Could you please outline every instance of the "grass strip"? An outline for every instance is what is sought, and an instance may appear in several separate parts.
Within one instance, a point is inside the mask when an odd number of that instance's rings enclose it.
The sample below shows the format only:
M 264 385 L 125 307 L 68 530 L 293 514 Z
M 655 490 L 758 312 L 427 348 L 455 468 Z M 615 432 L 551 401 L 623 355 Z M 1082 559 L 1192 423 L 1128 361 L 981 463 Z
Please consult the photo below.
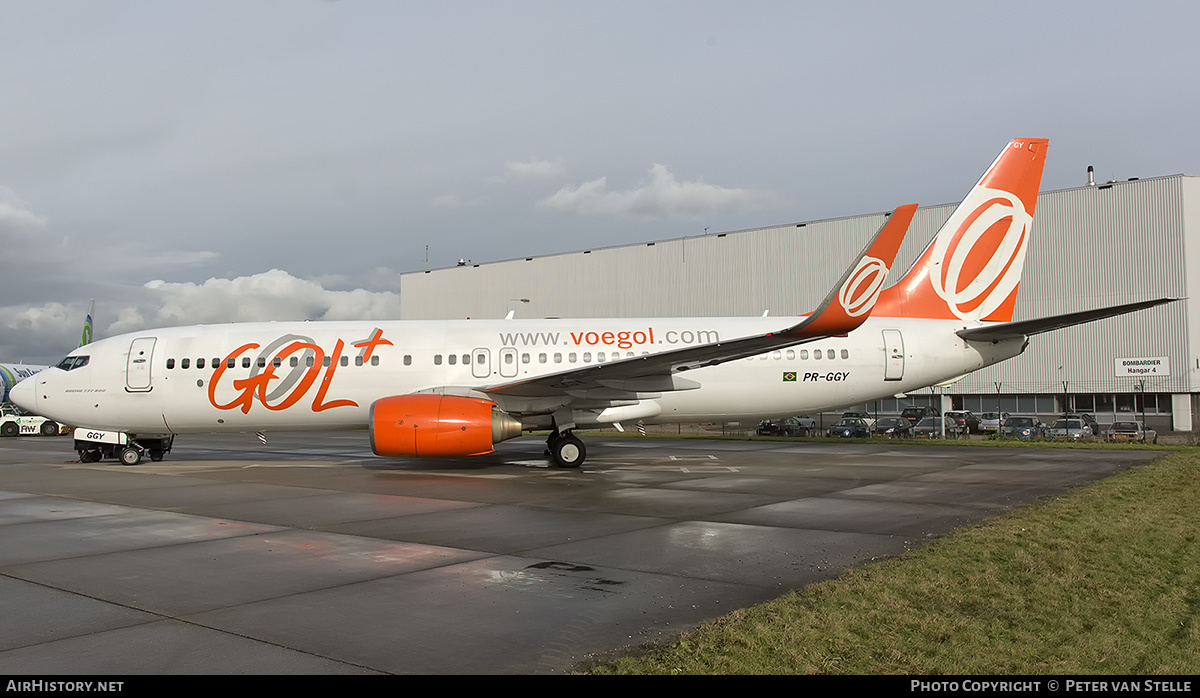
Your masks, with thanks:
M 643 648 L 590 669 L 597 674 L 1200 674 L 1200 496 L 1200 449 L 1185 449 L 1091 485 L 956 532 L 906 554 L 850 571 L 838 579 L 804 588 L 767 603 L 736 612 L 688 632 L 671 645 Z

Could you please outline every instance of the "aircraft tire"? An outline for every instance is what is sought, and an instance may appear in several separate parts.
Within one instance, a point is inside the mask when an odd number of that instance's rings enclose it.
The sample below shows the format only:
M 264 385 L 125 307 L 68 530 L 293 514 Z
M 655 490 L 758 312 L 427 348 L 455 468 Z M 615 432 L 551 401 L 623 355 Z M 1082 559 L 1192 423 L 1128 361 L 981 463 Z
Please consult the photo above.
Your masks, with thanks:
M 138 449 L 127 446 L 118 453 L 121 464 L 129 466 L 136 465 L 141 461 L 142 454 Z
M 563 468 L 575 468 L 580 466 L 586 458 L 586 449 L 582 441 L 573 435 L 566 434 L 555 440 L 550 447 L 553 459 L 557 466 Z
M 163 460 L 164 454 L 163 450 L 157 449 L 151 449 L 149 452 L 150 458 L 152 462 L 159 462 Z

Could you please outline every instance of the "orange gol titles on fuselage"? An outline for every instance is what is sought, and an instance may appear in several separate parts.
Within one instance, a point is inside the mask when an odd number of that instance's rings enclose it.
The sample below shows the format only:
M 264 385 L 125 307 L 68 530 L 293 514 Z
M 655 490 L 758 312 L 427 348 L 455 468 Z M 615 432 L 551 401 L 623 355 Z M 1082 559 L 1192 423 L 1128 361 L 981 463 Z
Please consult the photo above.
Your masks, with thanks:
M 258 354 L 252 362 L 247 354 L 263 345 L 252 342 L 244 344 L 231 352 L 214 369 L 208 385 L 208 401 L 216 408 L 222 410 L 240 409 L 247 415 L 256 401 L 271 411 L 283 411 L 295 405 L 308 394 L 320 373 L 325 372 L 311 404 L 311 411 L 319 412 L 340 407 L 358 407 L 358 402 L 346 399 L 328 399 L 327 393 L 335 373 L 341 362 L 346 340 L 339 338 L 329 354 L 311 338 L 298 335 L 283 335 L 266 345 Z M 218 402 L 217 392 L 227 370 L 237 367 L 239 357 L 249 364 L 251 369 L 249 377 L 233 379 L 232 386 L 238 395 L 228 402 Z M 351 346 L 359 348 L 356 365 L 369 363 L 377 346 L 393 346 L 392 342 L 383 338 L 383 330 L 376 327 L 369 338 L 350 342 Z M 285 374 L 276 373 L 289 357 L 293 358 Z

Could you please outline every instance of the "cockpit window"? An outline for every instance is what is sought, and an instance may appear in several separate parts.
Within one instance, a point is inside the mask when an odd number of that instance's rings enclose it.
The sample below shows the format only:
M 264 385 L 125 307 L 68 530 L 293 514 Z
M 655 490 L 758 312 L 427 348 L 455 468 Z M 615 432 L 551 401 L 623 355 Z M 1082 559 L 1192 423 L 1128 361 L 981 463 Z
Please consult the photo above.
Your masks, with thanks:
M 69 356 L 63 359 L 56 367 L 65 371 L 70 371 L 87 365 L 89 361 L 89 356 L 84 355 L 82 356 Z

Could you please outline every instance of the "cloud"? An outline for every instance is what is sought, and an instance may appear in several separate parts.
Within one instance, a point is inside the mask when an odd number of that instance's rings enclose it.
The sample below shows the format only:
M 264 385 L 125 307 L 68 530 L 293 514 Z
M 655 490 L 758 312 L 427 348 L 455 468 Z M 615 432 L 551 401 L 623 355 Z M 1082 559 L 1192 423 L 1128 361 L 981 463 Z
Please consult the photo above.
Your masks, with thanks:
M 564 187 L 553 195 L 538 202 L 537 207 L 567 213 L 585 215 L 696 218 L 742 209 L 772 201 L 776 197 L 772 191 L 740 188 L 728 188 L 706 183 L 702 180 L 679 182 L 665 165 L 656 164 L 650 169 L 651 180 L 640 188 L 624 191 L 609 191 L 605 177 L 583 183 L 576 187 Z
M 164 326 L 278 320 L 391 320 L 400 318 L 399 292 L 355 290 L 330 290 L 317 281 L 298 278 L 284 271 L 274 269 L 263 273 L 234 278 L 211 278 L 202 283 L 179 283 L 157 280 L 146 283 L 123 301 L 101 299 L 97 301 L 95 335 L 97 339 Z M 0 361 L 24 360 L 34 363 L 50 363 L 77 346 L 85 315 L 86 305 L 73 306 L 57 303 L 0 307 Z
M 28 204 L 17 197 L 14 191 L 6 187 L 0 187 L 0 244 L 25 244 L 35 241 L 47 226 L 47 219 L 34 213 L 30 208 Z
M 558 162 L 535 158 L 524 161 L 506 161 L 505 166 L 505 173 L 501 181 L 514 180 L 523 182 L 550 179 L 562 176 L 566 171 L 565 166 Z
M 478 196 L 470 198 L 466 198 L 454 193 L 435 197 L 430 204 L 435 208 L 457 209 L 466 208 L 472 208 L 484 205 L 488 202 L 487 197 Z
M 358 289 L 349 291 L 328 290 L 316 281 L 297 278 L 282 270 L 273 269 L 263 273 L 231 279 L 211 278 L 201 284 L 170 282 L 155 280 L 145 284 L 146 295 L 154 300 L 150 305 L 139 304 L 135 312 L 123 316 L 109 328 L 111 335 L 143 329 L 147 326 L 279 320 L 306 320 L 397 319 L 400 314 L 399 294 Z

